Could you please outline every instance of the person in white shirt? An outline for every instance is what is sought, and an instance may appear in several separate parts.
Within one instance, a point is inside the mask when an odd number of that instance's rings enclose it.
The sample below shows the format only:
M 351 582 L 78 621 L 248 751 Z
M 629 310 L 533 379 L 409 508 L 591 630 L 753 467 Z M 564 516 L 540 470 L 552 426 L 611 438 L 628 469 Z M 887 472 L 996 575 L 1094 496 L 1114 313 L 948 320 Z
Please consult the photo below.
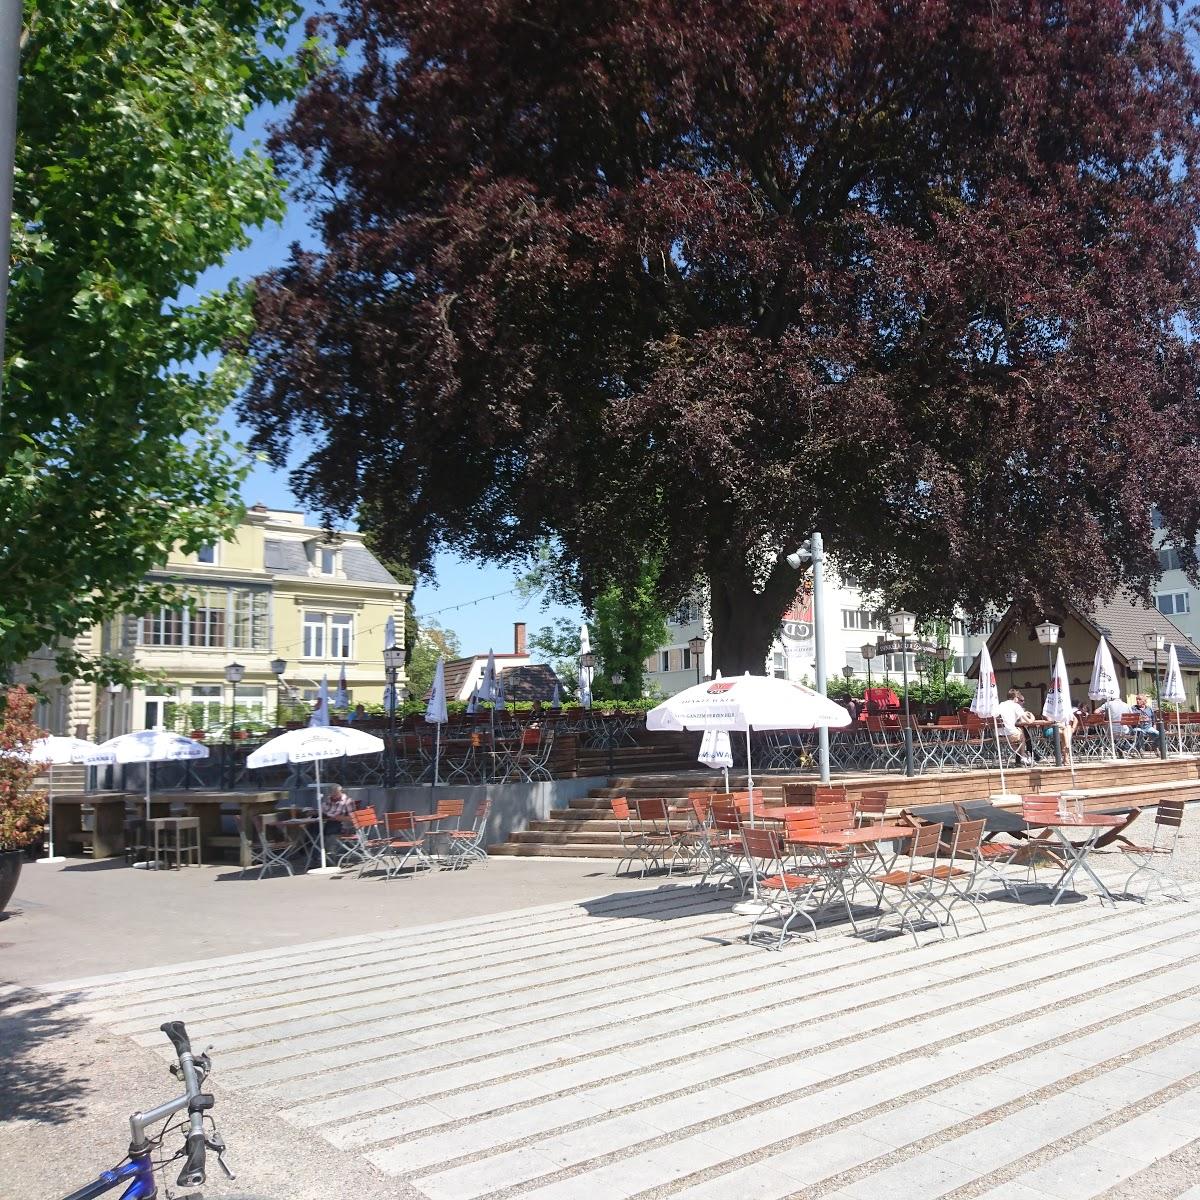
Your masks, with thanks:
M 1123 723 L 1123 718 L 1135 712 L 1134 708 L 1123 699 L 1118 698 L 1108 701 L 1097 710 L 1106 716 L 1112 728 L 1113 741 L 1117 754 L 1122 757 L 1135 748 L 1136 731 Z
M 1025 727 L 1035 720 L 1031 712 L 1025 709 L 1023 694 L 1016 688 L 1009 690 L 1007 699 L 997 707 L 997 716 L 1003 734 L 1014 753 L 1017 765 L 1032 765 L 1032 756 L 1026 748 Z

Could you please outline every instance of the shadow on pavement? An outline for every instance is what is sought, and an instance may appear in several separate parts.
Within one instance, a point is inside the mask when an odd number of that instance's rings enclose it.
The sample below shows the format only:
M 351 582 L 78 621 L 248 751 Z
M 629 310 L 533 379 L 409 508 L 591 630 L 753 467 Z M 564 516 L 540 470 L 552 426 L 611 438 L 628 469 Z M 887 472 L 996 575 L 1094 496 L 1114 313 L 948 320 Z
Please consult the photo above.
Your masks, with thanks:
M 62 1124 L 78 1118 L 85 1110 L 83 1099 L 88 1084 L 84 1078 L 74 1076 L 51 1058 L 38 1053 L 47 1044 L 76 1031 L 87 1023 L 81 1018 L 69 1015 L 60 999 L 48 1000 L 39 993 L 27 990 L 0 997 L 0 1123 L 32 1119 L 43 1123 Z

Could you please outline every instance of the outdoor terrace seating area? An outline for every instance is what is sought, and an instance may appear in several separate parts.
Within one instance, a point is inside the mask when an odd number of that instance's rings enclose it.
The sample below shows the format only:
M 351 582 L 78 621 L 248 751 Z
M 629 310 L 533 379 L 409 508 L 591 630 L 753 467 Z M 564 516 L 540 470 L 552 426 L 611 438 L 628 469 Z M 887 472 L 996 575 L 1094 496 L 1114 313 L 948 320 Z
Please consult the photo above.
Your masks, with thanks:
M 1184 898 L 1171 869 L 1185 812 L 1184 801 L 1166 799 L 1145 817 L 1142 807 L 1116 807 L 1104 798 L 1047 794 L 1023 795 L 1016 810 L 981 800 L 889 816 L 888 793 L 879 789 L 852 796 L 842 787 L 810 789 L 804 803 L 770 803 L 761 790 L 722 793 L 692 791 L 684 804 L 657 797 L 612 797 L 612 814 L 620 826 L 621 854 L 615 872 L 699 876 L 699 886 L 728 890 L 733 911 L 747 914 L 746 941 L 778 949 L 796 937 L 816 936 L 819 926 L 844 923 L 848 933 L 873 939 L 888 932 L 908 934 L 918 946 L 927 931 L 943 938 L 986 928 L 985 901 L 996 897 L 1019 901 L 1031 893 L 1053 906 L 1087 886 L 1105 903 Z M 1096 871 L 1095 855 L 1119 867 L 1125 883 L 1115 890 Z

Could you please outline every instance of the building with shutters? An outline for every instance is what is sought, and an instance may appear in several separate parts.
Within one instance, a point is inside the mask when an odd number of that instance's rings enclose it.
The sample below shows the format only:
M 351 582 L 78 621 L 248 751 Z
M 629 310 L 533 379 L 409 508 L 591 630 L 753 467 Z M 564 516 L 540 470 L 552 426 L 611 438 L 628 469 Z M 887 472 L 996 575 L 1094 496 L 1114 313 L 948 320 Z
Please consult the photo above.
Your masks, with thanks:
M 382 658 L 387 620 L 394 616 L 396 643 L 403 647 L 405 606 L 413 589 L 396 581 L 364 545 L 360 534 L 346 530 L 329 539 L 324 529 L 305 525 L 301 514 L 254 506 L 231 539 L 189 555 L 173 554 L 164 568 L 151 574 L 152 579 L 174 582 L 186 590 L 194 602 L 190 608 L 164 608 L 111 622 L 82 636 L 79 647 L 87 652 L 124 655 L 157 677 L 128 689 L 112 690 L 76 680 L 50 689 L 38 720 L 53 733 L 70 733 L 86 727 L 87 736 L 103 739 L 119 733 L 154 727 L 222 732 L 232 712 L 239 724 L 273 725 L 281 702 L 288 697 L 312 703 L 324 675 L 332 693 L 344 669 L 351 703 L 381 703 L 386 680 Z M 28 661 L 16 673 L 16 681 L 54 675 L 48 650 Z M 238 684 L 227 681 L 226 667 L 240 663 L 244 672 Z M 287 663 L 281 676 L 271 668 L 278 659 Z

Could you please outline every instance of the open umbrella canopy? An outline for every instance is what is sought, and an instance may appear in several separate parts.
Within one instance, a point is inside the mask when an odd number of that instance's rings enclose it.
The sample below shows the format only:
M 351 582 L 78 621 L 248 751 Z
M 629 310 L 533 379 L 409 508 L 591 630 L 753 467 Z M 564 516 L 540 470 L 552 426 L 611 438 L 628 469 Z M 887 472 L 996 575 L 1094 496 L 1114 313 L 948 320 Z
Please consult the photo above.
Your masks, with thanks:
M 820 727 L 839 728 L 850 724 L 851 718 L 846 709 L 799 683 L 772 677 L 746 675 L 737 678 L 708 681 L 688 688 L 665 701 L 647 714 L 647 728 L 651 730 L 701 730 L 712 729 L 739 730 L 806 729 Z
M 114 757 L 112 761 L 123 764 L 201 759 L 209 757 L 209 748 L 197 741 L 172 732 L 160 730 L 143 730 L 120 735 L 101 744 L 97 749 L 111 752 Z
M 385 748 L 384 740 L 352 726 L 311 726 L 286 732 L 262 744 L 247 757 L 246 766 L 252 769 L 274 766 L 289 762 L 309 762 L 365 754 L 382 752 Z
M 87 740 L 69 736 L 50 736 L 34 741 L 28 756 L 29 761 L 54 765 L 72 764 L 95 765 L 111 764 L 117 761 L 114 751 L 105 749 Z

